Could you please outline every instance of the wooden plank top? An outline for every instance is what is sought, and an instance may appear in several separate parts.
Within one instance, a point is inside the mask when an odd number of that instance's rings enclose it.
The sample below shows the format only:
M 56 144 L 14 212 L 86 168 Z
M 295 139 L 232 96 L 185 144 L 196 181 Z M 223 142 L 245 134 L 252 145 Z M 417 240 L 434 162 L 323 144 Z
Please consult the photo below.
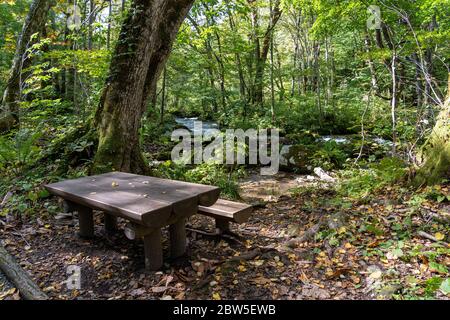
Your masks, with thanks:
M 223 199 L 219 199 L 214 205 L 210 206 L 198 206 L 198 211 L 203 214 L 211 216 L 217 218 L 217 216 L 239 223 L 245 223 L 249 218 L 253 209 L 253 206 L 243 203 L 235 202 Z
M 221 191 L 218 187 L 152 177 L 119 172 L 111 172 L 104 174 L 85 177 L 54 183 L 44 186 L 49 192 L 76 203 L 115 214 L 124 216 L 137 222 L 149 225 L 153 223 L 168 220 L 172 213 L 200 205 L 209 206 L 215 203 Z

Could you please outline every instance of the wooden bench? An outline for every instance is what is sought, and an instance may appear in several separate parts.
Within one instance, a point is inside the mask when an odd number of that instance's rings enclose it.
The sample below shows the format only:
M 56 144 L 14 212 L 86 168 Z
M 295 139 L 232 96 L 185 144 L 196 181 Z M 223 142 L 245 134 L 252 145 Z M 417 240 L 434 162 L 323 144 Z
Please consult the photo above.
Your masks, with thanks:
M 229 223 L 232 222 L 240 224 L 246 222 L 249 218 L 252 212 L 252 206 L 247 204 L 246 204 L 222 199 L 218 199 L 214 205 L 210 206 L 206 206 L 198 205 L 198 213 L 204 215 L 209 216 L 215 219 L 216 227 L 222 232 L 229 232 Z
M 171 257 L 177 257 L 183 255 L 186 248 L 185 221 L 190 216 L 196 213 L 199 205 L 205 207 L 212 205 L 217 201 L 221 190 L 217 187 L 119 172 L 111 172 L 105 174 L 58 182 L 44 186 L 49 192 L 64 199 L 65 211 L 78 212 L 80 236 L 89 238 L 94 236 L 93 209 L 103 211 L 105 228 L 107 232 L 113 232 L 116 228 L 116 216 L 130 221 L 125 229 L 126 236 L 131 239 L 144 238 L 145 264 L 147 269 L 156 270 L 162 266 L 163 260 L 161 238 L 161 228 L 169 225 Z

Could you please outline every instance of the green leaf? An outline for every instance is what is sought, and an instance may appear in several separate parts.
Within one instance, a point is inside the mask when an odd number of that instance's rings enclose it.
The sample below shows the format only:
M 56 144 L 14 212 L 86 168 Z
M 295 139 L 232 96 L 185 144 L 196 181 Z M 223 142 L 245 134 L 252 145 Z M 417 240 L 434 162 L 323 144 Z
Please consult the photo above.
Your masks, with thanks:
M 17 210 L 22 213 L 25 212 L 25 211 L 28 207 L 29 206 L 25 203 L 20 203 L 19 205 L 18 203 Z
M 436 290 L 439 289 L 440 286 L 442 282 L 442 278 L 438 277 L 434 277 L 427 279 L 425 283 L 426 284 L 425 289 L 426 294 L 429 295 L 433 295 Z
M 32 191 L 31 190 L 28 194 L 28 199 L 32 201 L 36 201 L 38 198 L 38 194 Z
M 395 249 L 394 249 L 388 253 L 388 258 L 392 258 L 395 259 L 403 256 L 404 254 L 402 250 L 403 249 L 397 248 Z
M 39 198 L 46 198 L 50 196 L 50 193 L 45 189 L 43 189 L 39 191 L 38 194 Z
M 441 284 L 439 288 L 442 292 L 446 295 L 450 294 L 450 278 L 448 278 L 444 280 Z
M 446 274 L 448 273 L 448 270 L 446 266 L 435 262 L 430 262 L 429 265 L 430 269 L 439 273 Z

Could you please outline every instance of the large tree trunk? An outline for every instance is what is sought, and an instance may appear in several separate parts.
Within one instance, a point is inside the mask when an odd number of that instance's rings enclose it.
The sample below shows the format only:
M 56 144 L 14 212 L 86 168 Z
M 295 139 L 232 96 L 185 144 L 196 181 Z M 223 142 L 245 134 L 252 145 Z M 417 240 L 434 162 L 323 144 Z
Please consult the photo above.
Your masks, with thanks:
M 99 143 L 97 152 L 95 156 L 93 171 L 98 172 L 113 169 L 121 171 L 139 173 L 147 173 L 148 169 L 140 150 L 138 131 L 141 124 L 141 118 L 145 111 L 151 89 L 157 80 L 170 53 L 173 41 L 194 0 L 133 0 L 132 8 L 123 24 L 111 63 L 110 72 L 96 115 L 94 123 L 99 135 Z
M 40 34 L 44 29 L 49 9 L 54 4 L 53 0 L 34 0 L 31 6 L 16 45 L 16 50 L 9 77 L 3 96 L 0 114 L 0 132 L 6 132 L 18 125 L 19 121 L 19 103 L 21 99 L 21 87 L 24 80 L 22 77 L 22 70 L 27 68 L 31 65 L 31 60 L 28 56 L 27 51 L 39 38 L 32 35 L 36 34 Z
M 419 160 L 422 164 L 418 171 L 414 181 L 416 185 L 420 185 L 438 183 L 445 178 L 450 178 L 450 73 L 449 75 L 447 97 L 443 105 L 434 128 L 423 147 L 419 156 Z

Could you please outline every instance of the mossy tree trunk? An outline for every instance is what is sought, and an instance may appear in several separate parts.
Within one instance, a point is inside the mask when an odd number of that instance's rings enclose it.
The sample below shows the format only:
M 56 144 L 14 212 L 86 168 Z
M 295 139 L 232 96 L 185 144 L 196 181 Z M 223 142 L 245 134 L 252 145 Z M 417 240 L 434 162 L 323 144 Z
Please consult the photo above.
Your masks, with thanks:
M 414 182 L 417 185 L 428 185 L 438 183 L 443 179 L 450 178 L 450 73 L 449 75 L 447 97 L 443 105 L 434 128 L 424 145 L 419 155 L 419 159 L 421 165 L 417 172 Z
M 99 136 L 99 143 L 94 161 L 93 172 L 99 172 L 108 171 L 112 169 L 125 172 L 148 173 L 148 166 L 145 162 L 140 149 L 138 132 L 141 124 L 141 119 L 146 109 L 151 91 L 159 76 L 169 55 L 178 31 L 194 0 L 134 0 L 128 15 L 123 24 L 111 63 L 110 72 L 96 114 L 94 124 Z
M 47 16 L 50 9 L 54 2 L 53 0 L 34 0 L 32 3 L 26 19 L 23 26 L 22 31 L 16 43 L 16 50 L 9 77 L 3 96 L 0 113 L 0 132 L 7 132 L 18 125 L 19 121 L 19 105 L 21 98 L 22 85 L 24 81 L 22 78 L 22 71 L 31 65 L 31 59 L 28 57 L 27 50 L 39 39 L 33 35 L 42 33 L 45 26 Z

